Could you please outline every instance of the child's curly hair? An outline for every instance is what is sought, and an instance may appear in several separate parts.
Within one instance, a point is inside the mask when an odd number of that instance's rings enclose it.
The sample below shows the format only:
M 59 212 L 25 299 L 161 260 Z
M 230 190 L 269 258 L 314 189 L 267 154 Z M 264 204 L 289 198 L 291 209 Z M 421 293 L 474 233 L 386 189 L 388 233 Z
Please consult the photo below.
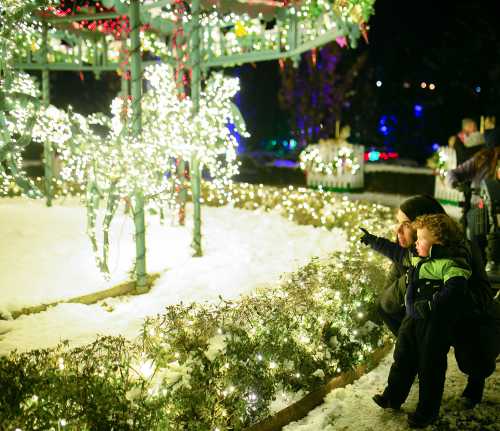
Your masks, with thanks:
M 412 224 L 412 228 L 416 230 L 417 229 L 427 228 L 432 235 L 436 238 L 437 242 L 445 246 L 457 245 L 463 241 L 464 235 L 461 226 L 449 216 L 445 214 L 431 214 L 427 215 L 418 216 Z

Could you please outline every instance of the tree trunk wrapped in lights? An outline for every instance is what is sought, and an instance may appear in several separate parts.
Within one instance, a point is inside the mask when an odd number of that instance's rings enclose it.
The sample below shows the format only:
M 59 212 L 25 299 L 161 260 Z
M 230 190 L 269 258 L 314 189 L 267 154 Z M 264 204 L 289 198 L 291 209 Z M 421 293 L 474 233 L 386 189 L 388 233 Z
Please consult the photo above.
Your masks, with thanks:
M 50 103 L 50 85 L 48 65 L 48 24 L 44 21 L 42 28 L 42 55 L 45 68 L 42 71 L 42 95 L 43 105 L 46 109 Z M 46 205 L 51 207 L 53 194 L 52 185 L 54 172 L 53 161 L 53 149 L 50 141 L 47 140 L 43 142 L 44 150 L 44 157 L 43 157 L 45 172 L 45 185 Z
M 131 0 L 130 4 L 129 15 L 131 31 L 131 98 L 132 120 L 132 133 L 134 138 L 139 138 L 142 131 L 141 107 L 142 99 L 142 76 L 141 53 L 139 29 L 140 25 L 139 10 L 139 0 Z M 137 289 L 138 293 L 143 293 L 147 290 L 146 267 L 146 239 L 144 209 L 144 191 L 139 188 L 134 191 L 133 208 L 135 232 L 136 256 L 136 273 Z
M 191 7 L 192 17 L 191 50 L 191 64 L 192 76 L 191 87 L 192 109 L 192 114 L 195 120 L 199 112 L 200 94 L 201 86 L 200 41 L 200 0 L 193 0 Z M 192 246 L 195 256 L 202 256 L 201 231 L 201 215 L 200 192 L 200 169 L 198 155 L 193 153 L 191 160 L 190 170 L 191 174 L 192 190 L 192 197 L 194 209 L 193 232 Z

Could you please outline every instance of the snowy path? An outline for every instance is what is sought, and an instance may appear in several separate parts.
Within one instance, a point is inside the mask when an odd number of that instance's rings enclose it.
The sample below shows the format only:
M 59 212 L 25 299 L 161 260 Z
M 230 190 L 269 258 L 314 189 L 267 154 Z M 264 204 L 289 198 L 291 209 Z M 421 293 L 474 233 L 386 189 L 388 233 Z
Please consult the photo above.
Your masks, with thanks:
M 311 412 L 303 420 L 287 425 L 282 431 L 375 431 L 384 430 L 391 431 L 408 430 L 406 418 L 406 413 L 414 411 L 418 398 L 418 384 L 414 385 L 407 401 L 400 412 L 382 410 L 371 399 L 374 394 L 379 393 L 384 389 L 392 360 L 392 351 L 381 363 L 378 367 L 347 387 L 334 390 L 327 395 L 324 403 Z M 452 351 L 448 358 L 448 370 L 443 401 L 439 423 L 426 429 L 432 430 L 485 431 L 500 431 L 500 364 L 497 365 L 497 370 L 487 381 L 483 403 L 470 410 L 464 410 L 461 404 L 460 395 L 466 383 L 466 376 L 459 371 Z
M 191 258 L 191 219 L 188 206 L 187 226 L 183 228 L 159 224 L 159 217 L 147 217 L 148 271 L 162 273 L 152 290 L 145 295 L 107 300 L 101 305 L 62 304 L 42 313 L 20 317 L 14 321 L 0 320 L 0 355 L 15 349 L 23 351 L 54 346 L 61 340 L 68 339 L 73 346 L 93 341 L 97 334 L 110 335 L 123 335 L 129 338 L 137 336 L 145 317 L 162 312 L 166 305 L 182 302 L 218 301 L 219 295 L 231 300 L 262 285 L 278 283 L 281 274 L 293 271 L 310 261 L 313 256 L 323 257 L 336 250 L 345 249 L 346 243 L 344 231 L 301 226 L 285 219 L 276 212 L 249 211 L 230 208 L 203 207 L 203 234 L 204 258 Z M 96 268 L 90 242 L 85 233 L 85 210 L 73 199 L 46 209 L 43 202 L 17 198 L 0 200 L 0 236 L 2 243 L 0 250 L 0 311 L 8 312 L 29 305 L 44 303 L 101 290 L 126 279 L 134 257 L 133 226 L 129 217 L 118 214 L 112 225 L 109 265 L 113 278 L 107 283 Z

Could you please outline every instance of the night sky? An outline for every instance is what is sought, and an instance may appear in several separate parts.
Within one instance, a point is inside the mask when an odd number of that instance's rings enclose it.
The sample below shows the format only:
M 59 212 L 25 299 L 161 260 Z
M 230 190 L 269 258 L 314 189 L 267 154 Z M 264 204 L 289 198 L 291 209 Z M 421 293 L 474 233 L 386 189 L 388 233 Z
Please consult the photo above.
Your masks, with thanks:
M 377 92 L 377 111 L 381 114 L 393 114 L 399 119 L 400 132 L 399 136 L 409 154 L 417 157 L 422 148 L 411 148 L 419 144 L 425 147 L 434 142 L 445 145 L 448 137 L 459 129 L 462 117 L 471 117 L 478 120 L 481 115 L 498 115 L 500 96 L 500 31 L 493 1 L 468 1 L 440 2 L 425 0 L 414 2 L 403 2 L 395 0 L 377 0 L 376 13 L 370 23 L 370 45 L 360 49 L 368 49 L 370 57 L 369 65 L 375 79 L 381 80 L 383 84 Z M 422 117 L 417 120 L 413 114 L 415 104 L 422 105 Z M 434 91 L 419 88 L 421 82 L 433 83 L 437 86 Z M 403 86 L 404 82 L 410 83 L 409 89 Z
M 367 50 L 369 59 L 355 81 L 350 108 L 344 112 L 343 119 L 353 127 L 353 138 L 367 146 L 392 146 L 404 157 L 415 159 L 422 163 L 431 151 L 432 143 L 446 144 L 448 137 L 458 131 L 463 117 L 472 117 L 478 121 L 481 115 L 498 115 L 500 99 L 500 27 L 494 11 L 494 1 L 467 1 L 441 2 L 426 0 L 411 2 L 396 0 L 376 0 L 375 14 L 370 21 L 369 44 L 360 39 L 358 48 L 351 50 L 343 56 L 342 61 L 350 62 Z M 251 148 L 260 148 L 266 140 L 282 137 L 288 116 L 278 105 L 277 96 L 280 80 L 278 63 L 274 62 L 240 67 L 243 90 L 240 97 L 240 105 L 252 134 L 249 144 Z M 383 117 L 393 131 L 388 137 L 379 131 Z M 421 82 L 435 84 L 435 90 L 421 89 Z M 417 117 L 414 110 L 420 106 L 422 115 Z M 376 86 L 377 79 L 382 82 L 381 88 Z
M 398 0 L 376 0 L 375 15 L 370 19 L 369 44 L 360 39 L 357 49 L 344 50 L 341 61 L 347 65 L 368 50 L 368 59 L 353 83 L 350 105 L 342 112 L 342 122 L 350 124 L 354 140 L 367 146 L 392 147 L 404 157 L 417 160 L 422 163 L 430 153 L 432 144 L 446 144 L 448 137 L 458 131 L 462 117 L 471 117 L 479 120 L 480 115 L 500 115 L 500 30 L 493 0 L 441 2 L 428 0 L 409 2 Z M 248 150 L 263 149 L 271 139 L 285 139 L 291 137 L 289 113 L 278 105 L 278 94 L 281 83 L 280 69 L 277 61 L 239 66 L 226 72 L 240 77 L 242 89 L 237 100 L 252 136 L 245 144 Z M 54 73 L 51 77 L 54 103 L 61 106 L 71 103 L 76 109 L 86 113 L 106 109 L 110 99 L 120 88 L 114 74 L 104 74 L 98 82 L 89 74 Z M 419 88 L 422 81 L 436 86 L 435 91 Z M 384 123 L 391 132 L 384 136 L 379 130 Z M 416 116 L 415 108 L 420 109 L 420 116 Z M 377 79 L 383 84 L 377 87 Z

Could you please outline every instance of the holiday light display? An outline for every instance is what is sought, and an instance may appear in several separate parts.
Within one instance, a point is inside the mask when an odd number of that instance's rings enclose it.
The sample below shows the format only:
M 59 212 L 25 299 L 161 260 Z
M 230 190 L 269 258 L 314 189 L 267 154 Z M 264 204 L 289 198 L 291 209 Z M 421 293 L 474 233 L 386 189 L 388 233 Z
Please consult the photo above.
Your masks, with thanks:
M 0 393 L 1 414 L 6 426 L 23 429 L 48 428 L 64 425 L 65 429 L 92 429 L 99 425 L 141 430 L 174 430 L 198 427 L 211 430 L 243 429 L 268 415 L 271 401 L 280 393 L 312 390 L 327 379 L 360 364 L 386 340 L 382 328 L 368 320 L 377 293 L 374 287 L 384 284 L 386 260 L 358 244 L 360 224 L 376 234 L 387 235 L 393 215 L 389 208 L 374 204 L 357 203 L 330 193 L 294 188 L 281 189 L 250 185 L 234 185 L 233 196 L 248 208 L 281 208 L 283 214 L 303 215 L 302 221 L 320 226 L 336 226 L 345 228 L 350 244 L 347 250 L 322 261 L 315 259 L 294 273 L 285 277 L 279 286 L 259 290 L 235 302 L 223 301 L 219 304 L 176 305 L 168 307 L 163 315 L 147 319 L 138 340 L 131 342 L 119 337 L 103 337 L 89 345 L 70 350 L 64 344 L 55 349 L 11 355 L 0 359 L 0 378 L 11 391 Z M 217 189 L 209 189 L 204 195 L 206 200 L 215 203 L 220 196 Z M 323 223 L 318 210 L 330 214 Z
M 160 209 L 178 205 L 175 192 L 180 181 L 175 163 L 177 159 L 190 160 L 197 156 L 201 165 L 211 177 L 214 187 L 224 189 L 237 172 L 236 153 L 237 142 L 226 126 L 228 122 L 234 124 L 241 135 L 247 134 L 241 115 L 231 100 L 239 89 L 238 80 L 216 73 L 208 79 L 201 98 L 199 114 L 193 119 L 191 115 L 193 101 L 188 97 L 179 100 L 172 68 L 166 65 L 148 66 L 144 74 L 151 88 L 143 95 L 142 122 L 142 134 L 136 138 L 132 131 L 132 115 L 129 98 L 118 97 L 112 101 L 112 118 L 94 115 L 88 118 L 76 114 L 72 115 L 72 129 L 76 131 L 75 136 L 56 145 L 63 164 L 61 175 L 66 182 L 76 182 L 80 188 L 87 190 L 84 199 L 88 212 L 88 230 L 101 270 L 108 273 L 107 254 L 109 246 L 109 227 L 121 201 L 125 201 L 134 208 L 136 204 L 134 195 L 140 190 L 147 204 L 155 205 Z M 102 254 L 99 250 L 96 234 L 98 209 L 103 202 L 106 208 L 102 227 L 103 233 Z M 109 133 L 101 137 L 92 130 L 95 124 L 109 128 Z
M 27 176 L 23 166 L 22 153 L 31 140 L 32 132 L 39 138 L 43 132 L 40 127 L 40 123 L 37 124 L 37 111 L 40 106 L 39 98 L 40 94 L 33 79 L 27 75 L 22 74 L 10 74 L 0 80 L 0 194 L 8 194 L 10 189 L 15 185 L 21 188 L 28 197 L 40 197 L 41 195 L 35 185 Z
M 341 175 L 345 173 L 355 174 L 361 168 L 360 161 L 356 159 L 352 146 L 347 144 L 343 146 L 341 145 L 336 148 L 333 155 L 328 154 L 328 155 L 323 154 L 320 147 L 311 145 L 302 151 L 300 155 L 300 166 L 302 170 L 330 176 L 335 175 Z
M 218 6 L 212 2 L 202 2 L 201 18 L 201 49 L 203 60 L 208 66 L 280 58 L 284 56 L 296 56 L 310 48 L 309 44 L 323 44 L 328 41 L 343 38 L 354 47 L 360 35 L 366 38 L 366 23 L 373 12 L 373 0 L 344 0 L 332 2 L 325 0 L 306 0 L 298 2 L 284 2 L 269 6 L 243 2 L 238 5 L 222 2 Z M 120 40 L 122 34 L 128 34 L 131 28 L 127 15 L 130 2 L 123 0 L 105 0 L 101 2 L 87 2 L 87 7 L 80 7 L 77 1 L 24 0 L 8 4 L 8 12 L 44 10 L 43 16 L 52 26 L 49 32 L 50 44 L 49 61 L 58 65 L 77 62 L 82 68 L 100 70 L 113 70 L 118 59 L 115 41 Z M 157 1 L 141 1 L 141 18 L 143 29 L 141 40 L 142 48 L 164 59 L 174 58 L 173 53 L 165 55 L 168 48 L 161 40 L 163 35 L 169 35 L 175 30 L 177 21 L 176 2 Z M 16 49 L 9 55 L 26 68 L 38 55 L 41 47 L 39 35 L 41 29 L 40 22 L 26 24 L 15 36 Z M 188 10 L 181 22 L 189 35 L 192 17 Z M 266 23 L 276 16 L 278 20 L 277 24 L 270 26 Z M 75 36 L 75 30 L 80 30 L 80 36 Z M 76 21 L 79 14 L 83 17 Z
M 223 3 L 216 5 L 195 0 L 184 8 L 183 16 L 178 15 L 177 2 L 127 0 L 106 0 L 101 3 L 84 3 L 85 10 L 70 0 L 56 2 L 38 0 L 17 5 L 11 9 L 25 19 L 27 24 L 19 33 L 3 31 L 2 38 L 13 40 L 17 38 L 16 46 L 26 49 L 13 49 L 8 61 L 22 68 L 41 69 L 43 77 L 43 96 L 45 105 L 49 104 L 49 83 L 48 74 L 50 69 L 79 70 L 92 70 L 97 74 L 104 70 L 121 70 L 122 79 L 131 77 L 131 89 L 132 133 L 136 140 L 141 133 L 141 49 L 144 45 L 144 30 L 152 29 L 162 38 L 176 36 L 182 21 L 182 33 L 189 36 L 192 109 L 193 119 L 198 115 L 202 74 L 209 67 L 297 56 L 309 49 L 340 37 L 347 37 L 353 46 L 361 33 L 366 38 L 365 22 L 373 12 L 373 0 L 338 1 L 333 4 L 323 0 L 306 0 L 299 2 L 272 2 L 267 10 L 248 2 L 248 11 L 236 5 Z M 198 155 L 194 152 L 190 164 L 193 193 L 194 213 L 193 248 L 196 255 L 202 255 L 201 236 L 201 212 L 199 199 L 200 171 Z M 137 209 L 135 216 L 138 248 L 137 255 L 143 256 L 145 237 L 143 197 L 136 193 Z M 51 205 L 52 191 L 52 147 L 47 142 L 44 146 L 47 205 Z M 109 62 L 108 47 L 114 45 L 109 36 L 122 41 L 130 33 L 130 51 L 123 46 L 118 54 L 119 64 Z M 145 284 L 145 260 L 141 257 L 138 261 L 138 284 Z M 176 57 L 175 44 L 171 44 L 167 60 Z M 125 66 L 129 61 L 121 55 L 126 51 L 130 53 L 130 76 Z M 149 43 L 149 48 L 156 54 L 155 48 L 162 48 L 163 44 Z M 42 35 L 41 45 L 33 36 L 40 28 Z M 68 62 L 52 63 L 56 58 L 58 52 L 58 61 L 67 54 Z M 12 30 L 15 21 L 9 19 L 4 28 Z M 78 40 L 67 32 L 78 32 Z M 276 19 L 275 24 L 267 26 L 270 19 Z M 32 22 L 24 18 L 31 13 Z M 269 48 L 268 42 L 277 43 Z M 82 43 L 86 38 L 90 44 Z M 52 38 L 60 39 L 53 43 Z
M 268 414 L 270 402 L 279 391 L 306 390 L 363 361 L 383 340 L 380 329 L 365 319 L 375 294 L 372 286 L 382 282 L 381 259 L 354 244 L 358 224 L 375 233 L 384 233 L 391 213 L 379 205 L 356 204 L 324 193 L 290 188 L 284 190 L 232 184 L 227 180 L 234 171 L 234 140 L 224 126 L 231 121 L 244 133 L 244 126 L 229 99 L 237 88 L 236 82 L 215 75 L 197 101 L 176 99 L 174 88 L 161 80 L 172 74 L 162 66 L 145 72 L 153 88 L 141 98 L 114 100 L 112 119 L 64 114 L 47 106 L 40 118 L 50 115 L 65 125 L 53 138 L 63 163 L 61 188 L 71 182 L 85 186 L 85 200 L 89 209 L 89 232 L 95 231 L 99 203 L 105 201 L 103 251 L 98 264 L 106 270 L 106 229 L 123 199 L 136 208 L 138 191 L 149 204 L 170 203 L 168 195 L 176 181 L 172 158 L 198 159 L 215 179 L 203 188 L 203 203 L 220 205 L 228 201 L 246 208 L 277 209 L 290 219 L 319 226 L 344 228 L 353 245 L 346 251 L 323 263 L 315 260 L 285 280 L 281 286 L 257 292 L 236 303 L 224 302 L 217 306 L 199 305 L 169 307 L 164 316 L 146 321 L 141 338 L 133 344 L 118 337 L 101 338 L 91 345 L 71 350 L 66 347 L 0 358 L 0 380 L 10 390 L 0 392 L 2 425 L 16 429 L 86 429 L 107 428 L 143 430 L 188 429 L 241 429 Z M 202 10 L 201 56 L 205 66 L 216 65 L 218 52 L 228 57 L 272 47 L 274 57 L 298 46 L 341 26 L 321 12 L 334 10 L 328 1 L 314 0 L 281 3 L 294 18 L 290 27 L 267 29 L 250 14 L 225 14 Z M 373 0 L 335 3 L 335 11 L 345 20 L 351 44 L 371 10 Z M 171 2 L 145 2 L 143 6 L 162 5 L 148 9 L 152 27 L 163 25 Z M 49 3 L 13 1 L 9 12 L 32 11 Z M 93 50 L 76 47 L 77 67 L 97 60 Z M 48 60 L 64 61 L 66 46 L 51 42 Z M 133 102 L 142 106 L 142 131 L 131 131 L 134 120 Z M 103 0 L 103 4 L 127 14 L 128 1 Z M 8 42 L 13 49 L 7 58 L 10 66 L 19 58 L 13 37 Z M 39 49 L 34 38 L 25 47 L 28 58 Z M 104 138 L 94 130 L 96 125 L 109 127 L 110 131 Z M 24 35 L 36 34 L 37 24 L 29 23 Z M 69 48 L 66 59 L 75 60 L 75 48 Z M 47 138 L 40 126 L 36 131 L 39 140 Z M 235 62 L 250 61 L 251 56 L 227 60 Z M 295 28 L 308 37 L 297 41 Z M 98 49 L 111 45 L 101 40 Z M 190 104 L 198 104 L 193 117 Z M 352 267 L 361 269 L 352 275 Z M 192 17 L 185 16 L 187 26 Z

